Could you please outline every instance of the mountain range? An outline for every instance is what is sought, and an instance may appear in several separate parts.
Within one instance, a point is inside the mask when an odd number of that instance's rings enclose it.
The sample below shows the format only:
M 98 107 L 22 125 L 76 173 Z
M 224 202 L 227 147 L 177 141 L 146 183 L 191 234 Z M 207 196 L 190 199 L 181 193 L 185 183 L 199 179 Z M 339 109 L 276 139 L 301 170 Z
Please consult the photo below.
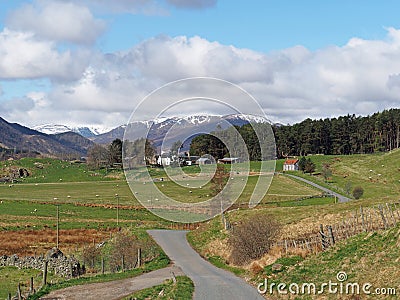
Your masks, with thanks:
M 158 148 L 160 147 L 166 134 L 173 132 L 169 138 L 171 142 L 179 140 L 185 141 L 183 148 L 188 150 L 192 138 L 194 137 L 193 132 L 194 126 L 202 128 L 203 132 L 209 132 L 214 130 L 219 126 L 225 129 L 229 124 L 239 126 L 252 122 L 265 122 L 265 119 L 256 116 L 230 115 L 225 116 L 195 115 L 197 116 L 173 117 L 168 117 L 160 118 L 150 121 L 138 121 L 132 122 L 127 125 L 122 125 L 110 130 L 97 126 L 78 126 L 74 127 L 63 125 L 54 125 L 50 124 L 37 126 L 32 129 L 16 123 L 10 123 L 0 117 L 0 147 L 22 151 L 37 152 L 41 154 L 59 156 L 63 154 L 74 154 L 83 156 L 87 154 L 87 150 L 96 143 L 101 144 L 110 144 L 115 138 L 123 139 L 126 131 L 127 133 L 127 138 L 133 140 L 147 136 L 152 141 L 154 146 Z M 177 126 L 180 130 L 174 130 Z
M 52 134 L 58 134 L 68 132 L 74 132 L 79 134 L 84 137 L 89 138 L 93 137 L 97 135 L 105 133 L 111 130 L 113 128 L 111 128 L 99 126 L 92 125 L 94 126 L 71 126 L 56 124 L 45 124 L 43 125 L 39 125 L 32 128 L 33 129 L 40 132 L 51 135 Z
M 28 152 L 37 153 L 54 156 L 61 156 L 67 154 L 72 154 L 76 156 L 86 155 L 87 151 L 94 143 L 86 138 L 74 132 L 70 132 L 50 135 L 34 130 L 16 123 L 10 123 L 0 117 L 0 148 L 11 149 L 15 152 Z
M 187 137 L 191 135 L 195 126 L 201 126 L 202 130 L 210 132 L 214 130 L 219 125 L 223 128 L 228 126 L 228 124 L 236 126 L 241 126 L 250 122 L 262 123 L 267 121 L 266 119 L 261 117 L 248 115 L 234 114 L 224 116 L 202 115 L 195 115 L 180 117 L 165 117 L 156 119 L 152 121 L 136 121 L 132 122 L 127 125 L 122 125 L 108 132 L 89 138 L 93 141 L 101 144 L 110 143 L 116 138 L 123 139 L 125 131 L 129 136 L 125 137 L 130 140 L 133 140 L 144 137 L 143 133 L 148 133 L 146 137 L 152 141 L 154 146 L 159 147 L 161 144 L 164 137 L 168 131 L 171 135 L 171 128 L 175 126 L 179 126 L 179 132 L 174 132 L 171 136 L 171 139 L 185 141 L 184 148 L 188 148 L 186 144 L 190 144 L 191 138 L 187 139 Z

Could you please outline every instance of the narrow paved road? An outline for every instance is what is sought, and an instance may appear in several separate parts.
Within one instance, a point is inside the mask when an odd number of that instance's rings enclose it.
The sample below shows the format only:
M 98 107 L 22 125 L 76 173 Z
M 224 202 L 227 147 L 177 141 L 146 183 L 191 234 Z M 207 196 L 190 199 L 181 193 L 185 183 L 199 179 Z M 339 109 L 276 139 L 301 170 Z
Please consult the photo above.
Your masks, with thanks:
M 241 279 L 231 273 L 221 269 L 217 268 L 199 256 L 199 254 L 193 250 L 186 240 L 187 231 L 155 230 L 149 230 L 148 232 L 163 249 L 173 262 L 183 270 L 183 272 L 193 280 L 195 286 L 194 299 L 199 300 L 219 299 L 242 300 L 264 299 L 257 291 L 256 289 Z
M 298 176 L 293 175 L 289 174 L 285 174 L 285 175 L 299 180 L 304 182 L 321 190 L 332 195 L 337 197 L 339 203 L 340 202 L 346 202 L 350 201 L 350 199 L 329 189 L 319 185 L 313 182 Z
M 163 283 L 165 280 L 173 277 L 172 272 L 173 272 L 175 276 L 185 275 L 179 267 L 175 266 L 171 266 L 165 268 L 150 272 L 136 277 L 100 283 L 87 284 L 69 287 L 64 289 L 56 290 L 45 296 L 40 300 L 76 300 L 89 299 L 87 300 L 119 299 L 123 298 L 137 291 Z

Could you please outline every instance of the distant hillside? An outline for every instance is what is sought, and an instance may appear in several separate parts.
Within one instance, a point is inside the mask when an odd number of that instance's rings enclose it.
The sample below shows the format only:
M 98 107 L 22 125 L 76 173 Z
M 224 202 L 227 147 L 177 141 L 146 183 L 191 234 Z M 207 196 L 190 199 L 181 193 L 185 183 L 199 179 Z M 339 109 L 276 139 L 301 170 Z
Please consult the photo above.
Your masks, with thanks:
M 129 134 L 129 138 L 127 139 L 133 140 L 141 138 L 149 131 L 147 136 L 153 143 L 154 147 L 160 147 L 164 138 L 167 133 L 171 134 L 170 129 L 178 123 L 180 130 L 175 135 L 169 137 L 172 139 L 184 141 L 193 132 L 193 125 L 201 125 L 203 130 L 214 131 L 219 124 L 223 127 L 227 127 L 226 124 L 241 126 L 250 122 L 250 121 L 258 123 L 266 122 L 266 120 L 262 118 L 248 115 L 245 116 L 237 114 L 239 115 L 214 116 L 210 115 L 195 115 L 183 117 L 168 117 L 152 120 L 154 121 L 139 121 L 133 122 L 128 125 L 122 125 L 106 133 L 95 136 L 89 139 L 97 143 L 104 144 L 110 144 L 114 139 L 118 138 L 122 140 L 126 129 Z M 183 150 L 188 150 L 190 143 L 193 136 L 185 142 Z
M 90 140 L 96 143 L 103 144 L 108 144 L 112 142 L 114 140 L 118 138 L 122 140 L 124 135 L 125 127 L 127 126 L 122 125 L 108 132 L 94 136 L 90 137 Z M 148 127 L 139 127 L 144 130 Z M 142 136 L 138 137 L 139 138 Z
M 0 117 L 0 147 L 11 149 L 15 149 L 17 151 L 37 152 L 41 154 L 56 156 L 59 156 L 67 154 L 84 155 L 86 154 L 90 141 L 82 137 L 69 134 L 65 136 L 51 136 L 23 126 L 16 123 L 10 123 Z M 79 143 L 77 145 L 73 145 L 74 141 Z M 86 142 L 82 139 L 87 140 Z
M 61 133 L 52 135 L 53 138 L 59 141 L 63 145 L 75 150 L 81 154 L 83 149 L 86 153 L 86 151 L 95 144 L 94 142 L 90 140 L 75 132 L 63 132 L 65 133 Z

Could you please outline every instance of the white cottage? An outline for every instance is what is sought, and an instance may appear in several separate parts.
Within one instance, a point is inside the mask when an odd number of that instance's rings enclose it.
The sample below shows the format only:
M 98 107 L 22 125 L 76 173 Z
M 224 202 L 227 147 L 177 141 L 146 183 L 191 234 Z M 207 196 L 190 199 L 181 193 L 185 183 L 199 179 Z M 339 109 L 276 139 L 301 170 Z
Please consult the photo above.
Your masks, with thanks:
M 298 164 L 299 160 L 297 159 L 286 159 L 283 165 L 283 171 L 295 171 L 299 170 L 299 166 Z

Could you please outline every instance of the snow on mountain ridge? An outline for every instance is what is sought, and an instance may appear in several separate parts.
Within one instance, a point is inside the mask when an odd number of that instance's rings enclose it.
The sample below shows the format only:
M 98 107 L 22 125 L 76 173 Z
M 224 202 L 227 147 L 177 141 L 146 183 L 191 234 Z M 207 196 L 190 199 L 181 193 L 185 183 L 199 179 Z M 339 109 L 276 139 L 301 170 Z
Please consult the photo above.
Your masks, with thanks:
M 91 137 L 108 132 L 114 128 L 94 125 L 80 126 L 72 126 L 56 124 L 43 124 L 45 125 L 40 125 L 33 127 L 33 129 L 43 133 L 51 135 L 63 133 L 72 131 L 73 132 L 77 133 L 85 137 Z
M 45 125 L 40 125 L 33 127 L 34 130 L 47 134 L 51 135 L 52 134 L 56 134 L 72 131 L 70 127 L 64 125 L 52 124 L 43 124 Z

